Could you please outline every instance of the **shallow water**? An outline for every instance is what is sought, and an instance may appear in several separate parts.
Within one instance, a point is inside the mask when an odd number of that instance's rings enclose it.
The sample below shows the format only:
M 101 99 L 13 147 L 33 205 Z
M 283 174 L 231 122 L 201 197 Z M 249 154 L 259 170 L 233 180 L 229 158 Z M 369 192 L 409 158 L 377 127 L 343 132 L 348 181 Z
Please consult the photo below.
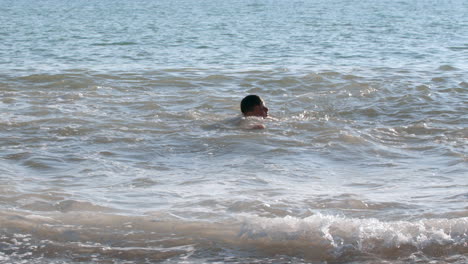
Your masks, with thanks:
M 93 2 L 21 1 L 2 5 L 0 20 L 0 96 L 0 263 L 355 263 L 464 263 L 468 261 L 468 172 L 467 168 L 468 108 L 466 5 L 463 1 L 359 1 L 240 1 L 220 2 L 188 1 L 107 1 Z M 265 124 L 265 130 L 245 130 L 231 121 L 239 116 L 239 101 L 247 94 L 261 94 L 270 110 L 270 119 L 254 121 Z

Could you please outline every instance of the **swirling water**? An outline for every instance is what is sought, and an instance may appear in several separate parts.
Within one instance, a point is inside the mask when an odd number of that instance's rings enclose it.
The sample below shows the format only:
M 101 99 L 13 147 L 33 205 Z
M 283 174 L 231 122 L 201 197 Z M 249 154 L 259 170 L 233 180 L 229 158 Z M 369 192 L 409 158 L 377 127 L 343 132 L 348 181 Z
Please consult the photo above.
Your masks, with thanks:
M 468 261 L 468 175 L 467 171 L 468 77 L 468 7 L 465 1 L 285 1 L 251 0 L 223 1 L 85 1 L 0 1 L 0 263 L 330 263 L 464 263 Z M 260 94 L 270 109 L 271 117 L 263 121 L 266 130 L 244 130 L 231 120 L 239 116 L 239 102 L 246 94 Z

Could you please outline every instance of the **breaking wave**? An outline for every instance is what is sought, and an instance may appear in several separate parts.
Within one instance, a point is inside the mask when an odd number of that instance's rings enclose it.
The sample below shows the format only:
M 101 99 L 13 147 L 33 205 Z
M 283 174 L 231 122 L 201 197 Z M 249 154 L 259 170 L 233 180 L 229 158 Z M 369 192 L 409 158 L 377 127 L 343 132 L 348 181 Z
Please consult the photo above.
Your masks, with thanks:
M 97 259 L 107 259 L 142 262 L 167 261 L 181 260 L 190 255 L 193 260 L 211 257 L 222 258 L 227 251 L 243 252 L 237 256 L 238 264 L 251 257 L 273 260 L 288 258 L 298 258 L 304 261 L 325 261 L 333 263 L 346 263 L 357 259 L 374 261 L 403 260 L 417 257 L 419 259 L 452 259 L 465 260 L 468 252 L 468 217 L 450 219 L 446 218 L 423 219 L 412 221 L 383 221 L 375 219 L 350 218 L 319 213 L 305 218 L 300 218 L 288 216 L 271 218 L 248 215 L 238 215 L 231 219 L 220 222 L 198 221 L 189 221 L 171 214 L 154 213 L 143 216 L 131 216 L 96 213 L 70 213 L 38 215 L 15 212 L 5 212 L 0 215 L 1 224 L 0 244 L 1 250 L 0 261 L 6 263 L 13 260 L 31 260 L 38 261 L 42 258 L 57 260 L 64 259 L 91 262 Z

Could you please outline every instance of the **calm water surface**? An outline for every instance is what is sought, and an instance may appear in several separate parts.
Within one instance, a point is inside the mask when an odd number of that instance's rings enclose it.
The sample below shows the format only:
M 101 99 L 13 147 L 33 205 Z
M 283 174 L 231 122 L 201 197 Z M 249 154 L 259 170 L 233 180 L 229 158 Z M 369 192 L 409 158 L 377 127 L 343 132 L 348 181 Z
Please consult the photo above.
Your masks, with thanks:
M 266 0 L 208 1 L 51 1 L 0 1 L 0 263 L 466 263 L 468 259 L 468 62 L 468 4 L 464 1 L 347 1 L 270 1 Z M 271 117 L 263 121 L 265 130 L 245 130 L 231 121 L 240 116 L 239 101 L 247 94 L 260 94 L 266 101 Z

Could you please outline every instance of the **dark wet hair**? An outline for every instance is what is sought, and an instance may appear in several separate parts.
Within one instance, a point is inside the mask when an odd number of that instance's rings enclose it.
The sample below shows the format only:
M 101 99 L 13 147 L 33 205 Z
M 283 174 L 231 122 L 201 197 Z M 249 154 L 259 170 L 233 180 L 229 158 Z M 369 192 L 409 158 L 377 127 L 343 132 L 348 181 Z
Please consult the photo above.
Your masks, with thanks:
M 240 108 L 241 106 L 241 112 L 244 114 L 248 112 L 253 111 L 255 106 L 260 105 L 263 103 L 262 99 L 257 95 L 247 95 L 241 102 Z

